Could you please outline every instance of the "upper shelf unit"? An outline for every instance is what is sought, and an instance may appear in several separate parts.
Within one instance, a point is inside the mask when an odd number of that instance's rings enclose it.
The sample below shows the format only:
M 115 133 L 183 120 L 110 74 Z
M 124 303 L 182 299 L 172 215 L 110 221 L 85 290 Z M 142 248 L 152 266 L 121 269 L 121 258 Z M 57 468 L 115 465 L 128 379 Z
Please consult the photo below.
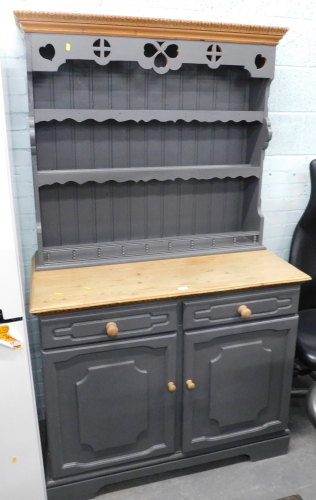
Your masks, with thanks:
M 96 61 L 68 60 L 54 72 L 33 72 L 32 77 L 34 107 L 35 136 L 37 151 L 37 167 L 39 171 L 39 185 L 71 181 L 78 182 L 115 180 L 119 182 L 155 179 L 163 180 L 179 178 L 209 179 L 213 177 L 260 176 L 261 153 L 270 137 L 266 115 L 266 97 L 270 80 L 265 78 L 252 78 L 247 70 L 238 66 L 225 66 L 213 69 L 207 64 L 184 63 L 180 68 L 161 74 L 149 69 L 143 69 L 137 62 L 109 61 L 107 65 L 98 65 Z
M 17 17 L 28 32 L 27 39 L 32 144 L 38 239 L 37 267 L 42 269 L 172 257 L 262 248 L 262 217 L 260 211 L 260 191 L 263 155 L 271 136 L 267 111 L 269 86 L 274 73 L 275 45 L 286 30 L 277 28 L 96 16 L 16 12 Z

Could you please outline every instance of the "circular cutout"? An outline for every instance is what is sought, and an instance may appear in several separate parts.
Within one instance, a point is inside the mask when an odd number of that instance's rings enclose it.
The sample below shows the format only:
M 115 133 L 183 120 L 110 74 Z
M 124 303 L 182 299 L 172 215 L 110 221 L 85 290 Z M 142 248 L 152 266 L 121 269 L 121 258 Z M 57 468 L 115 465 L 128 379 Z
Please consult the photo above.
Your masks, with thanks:
M 98 57 L 103 58 L 107 57 L 110 53 L 110 50 L 107 50 L 111 47 L 110 46 L 109 42 L 105 39 L 98 39 L 93 43 L 93 47 L 97 50 L 93 50 L 94 54 Z
M 220 60 L 222 56 L 222 50 L 220 46 L 218 45 L 213 44 L 209 46 L 207 50 L 207 56 L 208 60 L 212 62 L 216 62 Z

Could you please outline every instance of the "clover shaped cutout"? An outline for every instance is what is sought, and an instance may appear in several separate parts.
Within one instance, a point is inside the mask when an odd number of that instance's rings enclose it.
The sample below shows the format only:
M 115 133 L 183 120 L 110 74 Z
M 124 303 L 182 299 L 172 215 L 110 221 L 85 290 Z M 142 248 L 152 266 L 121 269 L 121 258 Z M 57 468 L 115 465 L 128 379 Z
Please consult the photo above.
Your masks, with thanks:
M 175 59 L 178 55 L 178 45 L 174 44 L 170 44 L 165 47 L 166 42 L 161 42 L 157 41 L 156 43 L 146 43 L 144 47 L 144 53 L 145 57 L 150 58 L 154 58 L 153 64 L 157 68 L 166 68 L 169 62 L 169 59 Z

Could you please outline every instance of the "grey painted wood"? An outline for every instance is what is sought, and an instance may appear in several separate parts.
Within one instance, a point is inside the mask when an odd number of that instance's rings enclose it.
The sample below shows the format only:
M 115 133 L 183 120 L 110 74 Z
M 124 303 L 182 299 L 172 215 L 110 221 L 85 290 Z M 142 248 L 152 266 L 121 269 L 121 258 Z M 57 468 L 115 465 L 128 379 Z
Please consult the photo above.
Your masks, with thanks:
M 31 39 L 31 57 L 32 71 L 56 71 L 60 65 L 71 59 L 75 61 L 82 60 L 93 60 L 103 68 L 111 61 L 125 61 L 129 63 L 136 60 L 142 69 L 152 69 L 160 75 L 166 74 L 171 70 L 175 71 L 187 64 L 194 63 L 206 65 L 211 69 L 221 68 L 227 66 L 243 66 L 255 78 L 273 78 L 275 58 L 275 46 L 252 44 L 243 44 L 222 42 L 214 44 L 208 41 L 169 40 L 140 38 L 109 37 L 89 35 L 70 35 L 39 33 L 33 33 L 29 35 Z M 264 65 L 258 68 L 256 64 L 256 58 L 259 54 L 266 59 Z M 107 44 L 106 50 L 100 51 L 95 48 L 96 43 Z M 213 55 L 215 47 L 220 49 L 220 57 L 216 58 Z M 163 64 L 159 65 L 159 57 L 163 60 Z
M 249 124 L 245 122 L 237 123 L 199 123 L 193 122 L 187 123 L 182 121 L 162 123 L 155 121 L 148 123 L 135 123 L 131 121 L 119 123 L 114 120 L 99 123 L 89 120 L 79 123 L 72 120 L 66 120 L 61 122 L 39 123 L 36 127 L 37 162 L 39 171 L 54 170 L 72 170 L 114 168 L 133 168 L 172 167 L 177 166 L 230 165 L 251 164 L 251 158 L 254 150 L 258 149 L 257 142 L 261 140 L 258 145 L 263 149 L 266 139 L 265 134 L 263 142 L 257 131 L 260 126 L 257 122 Z M 251 146 L 248 140 L 248 135 L 252 137 Z M 130 172 L 131 179 L 134 172 Z M 256 166 L 261 165 L 257 161 Z
M 240 165 L 210 165 L 198 166 L 192 165 L 184 167 L 151 167 L 150 169 L 134 167 L 132 173 L 134 182 L 155 180 L 164 181 L 174 181 L 180 178 L 186 181 L 190 179 L 223 179 L 227 177 L 234 179 L 241 176 L 245 179 L 248 177 L 261 177 L 261 168 L 252 166 L 245 164 Z M 76 182 L 76 184 L 83 184 L 90 181 L 101 183 L 109 181 L 122 182 L 128 182 L 131 177 L 131 168 L 89 169 L 78 170 L 48 170 L 40 171 L 37 176 L 39 187 L 55 184 L 64 184 L 67 182 Z
M 192 379 L 196 387 L 192 390 L 184 389 L 183 451 L 189 452 L 207 449 L 215 445 L 237 443 L 249 438 L 253 439 L 286 429 L 292 373 L 292 362 L 294 355 L 296 337 L 297 317 L 256 322 L 214 329 L 185 332 L 184 381 Z
M 242 216 L 242 230 L 245 231 L 251 230 L 255 226 L 259 234 L 259 243 L 263 242 L 262 241 L 263 223 L 263 217 L 261 212 L 260 203 L 258 208 L 258 203 L 260 200 L 260 193 L 261 179 L 257 182 L 251 182 L 248 178 L 245 182 L 244 199 L 243 209 Z
M 203 328 L 229 323 L 242 324 L 260 319 L 265 319 L 271 317 L 295 314 L 298 309 L 299 287 L 278 287 L 266 290 L 223 294 L 216 294 L 204 299 L 192 300 L 184 301 L 183 320 L 183 326 L 184 330 Z M 238 311 L 239 305 L 246 305 L 251 311 L 251 316 L 248 318 L 242 318 Z
M 259 203 L 263 155 L 272 134 L 267 116 L 267 96 L 274 69 L 275 47 L 256 45 L 96 36 L 35 34 L 28 36 L 33 163 L 37 206 L 37 229 L 39 237 L 38 268 L 54 268 L 204 254 L 261 248 L 262 220 Z M 287 418 L 296 330 L 297 286 L 185 301 L 182 319 L 182 301 L 105 309 L 41 317 L 45 382 L 50 455 L 48 487 L 50 500 L 86 500 L 102 486 L 123 479 L 246 453 L 254 460 L 286 452 L 288 444 Z M 105 322 L 116 321 L 123 339 L 103 340 Z M 236 306 L 242 301 L 252 308 L 255 321 L 236 318 Z M 178 390 L 172 394 L 167 387 L 169 380 L 176 383 Z M 190 378 L 197 386 L 191 392 L 184 384 Z M 255 61 L 259 54 L 267 60 L 258 68 Z M 181 326 L 188 329 L 183 336 Z
M 220 359 L 211 361 L 210 369 L 211 373 L 210 378 L 209 393 L 209 414 L 208 416 L 211 421 L 216 421 L 223 434 L 223 429 L 231 426 L 236 428 L 236 423 L 240 428 L 247 422 L 257 427 L 259 414 L 264 411 L 269 404 L 269 387 L 271 383 L 270 374 L 270 368 L 272 361 L 272 355 L 271 350 L 264 347 L 262 341 L 257 341 L 251 342 L 246 342 L 242 346 L 228 346 L 222 347 L 222 355 Z M 245 374 L 244 378 L 232 379 L 228 376 L 242 370 Z M 219 381 L 222 388 L 225 392 L 225 401 L 218 388 Z M 247 432 L 251 433 L 251 431 L 247 426 Z
M 41 215 L 44 247 L 79 245 L 87 243 L 102 243 L 129 240 L 148 239 L 224 232 L 228 233 L 242 230 L 248 201 L 244 196 L 246 186 L 254 187 L 258 180 L 253 177 L 246 179 L 239 177 L 235 179 L 190 180 L 186 181 L 180 180 L 159 182 L 153 181 L 135 183 L 131 182 L 122 183 L 108 182 L 100 185 L 90 182 L 80 185 L 71 182 L 61 185 L 41 186 L 40 193 Z M 99 234 L 105 234 L 104 219 L 103 213 L 97 210 L 98 200 L 108 200 L 111 225 L 107 225 L 107 236 L 105 240 L 99 239 Z M 247 227 L 247 231 L 257 231 L 259 215 L 251 227 Z M 132 231 L 136 227 L 136 234 Z
M 221 42 L 216 44 L 206 41 L 171 40 L 157 39 L 93 36 L 95 35 L 83 35 L 35 33 L 28 35 L 31 39 L 31 55 L 32 71 L 55 71 L 64 63 L 71 58 L 76 66 L 78 60 L 92 60 L 104 69 L 111 61 L 127 62 L 128 72 L 130 72 L 130 65 L 136 60 L 140 67 L 146 70 L 151 69 L 160 75 L 168 74 L 169 70 L 175 71 L 186 65 L 195 64 L 204 65 L 213 70 L 227 66 L 241 66 L 248 70 L 253 78 L 273 78 L 275 58 L 275 46 L 256 44 L 244 44 Z M 258 68 L 255 61 L 258 54 L 266 59 L 264 65 Z M 108 47 L 100 53 L 95 46 L 96 42 L 102 45 L 105 40 Z M 45 49 L 48 45 L 52 46 L 53 54 L 45 55 Z M 214 51 L 218 46 L 220 50 L 220 57 L 214 57 Z M 159 57 L 163 59 L 164 65 L 159 66 Z M 70 50 L 66 50 L 69 43 Z M 126 87 L 124 79 L 122 83 Z M 124 73 L 123 67 L 120 72 Z
M 94 477 L 92 472 L 89 477 L 85 477 L 81 480 L 77 477 L 66 483 L 62 480 L 49 480 L 47 493 L 48 495 L 48 500 L 88 500 L 95 497 L 99 492 L 101 488 L 107 485 L 141 477 L 146 477 L 153 474 L 157 474 L 195 466 L 209 462 L 218 462 L 220 465 L 222 460 L 238 456 L 248 456 L 253 461 L 271 458 L 280 455 L 286 454 L 289 446 L 289 435 L 285 435 L 272 438 L 268 440 L 260 441 L 209 453 L 204 453 L 196 456 L 184 457 L 180 454 L 174 455 L 165 458 L 164 462 L 153 462 L 145 468 L 139 463 L 137 468 L 129 470 L 121 470 L 109 475 L 105 474 Z
M 35 253 L 36 269 L 54 269 L 73 266 L 102 265 L 109 263 L 121 263 L 129 261 L 138 261 L 169 258 L 175 258 L 196 255 L 206 255 L 214 253 L 222 253 L 264 249 L 259 240 L 260 236 L 259 231 L 241 231 L 233 233 L 217 233 L 213 234 L 151 239 L 126 241 L 107 243 L 99 243 L 84 245 L 74 245 L 70 247 L 45 247 L 44 252 L 45 265 L 41 267 Z M 110 220 L 109 225 L 102 226 L 99 232 L 100 238 L 103 233 L 109 231 L 113 235 L 113 227 Z M 103 216 L 104 220 L 110 219 L 110 212 L 105 212 Z
M 267 108 L 266 103 L 271 74 L 267 77 L 266 71 L 272 68 L 274 49 L 268 48 L 269 58 L 262 68 L 254 68 L 250 53 L 261 48 L 242 45 L 243 51 L 237 54 L 236 44 L 225 44 L 219 49 L 220 57 L 215 60 L 210 54 L 212 43 L 179 41 L 175 43 L 139 40 L 133 40 L 127 54 L 124 39 L 114 37 L 110 44 L 105 38 L 75 36 L 66 51 L 65 36 L 53 36 L 57 45 L 46 54 L 45 45 L 40 45 L 46 37 L 34 35 L 30 45 L 29 67 L 33 72 L 32 88 L 34 95 L 36 129 L 33 136 L 36 155 L 36 198 L 40 206 L 38 218 L 39 251 L 38 267 L 95 264 L 95 251 L 99 263 L 102 251 L 106 248 L 106 261 L 139 258 L 151 252 L 151 258 L 168 258 L 171 246 L 173 254 L 200 254 L 206 251 L 190 240 L 190 248 L 178 237 L 202 234 L 219 235 L 238 231 L 242 240 L 244 232 L 259 232 L 254 248 L 262 246 L 262 218 L 258 208 L 263 151 L 271 135 L 266 118 Z M 214 181 L 207 197 L 203 192 L 202 183 L 194 184 L 193 180 L 207 180 L 219 177 L 225 190 Z M 155 56 L 149 55 L 150 50 L 168 59 L 165 67 L 157 66 Z M 108 247 L 108 242 L 122 241 L 121 247 Z M 173 237 L 164 252 L 164 242 L 159 239 Z M 130 181 L 147 183 L 134 188 Z M 249 178 L 242 187 L 238 177 Z M 240 57 L 248 59 L 246 65 L 238 63 Z M 158 188 L 153 182 L 157 180 L 164 184 Z M 180 179 L 188 182 L 180 189 Z M 212 253 L 220 247 L 212 243 Z M 150 245 L 154 252 L 147 246 L 147 239 L 153 240 Z M 103 185 L 93 187 L 91 180 Z M 60 58 L 67 52 L 64 63 Z M 217 215 L 210 220 L 209 213 Z M 233 240 L 232 252 L 237 241 Z M 79 60 L 78 42 L 81 48 Z M 260 182 L 252 182 L 255 176 Z
M 268 146 L 269 141 L 271 140 L 272 136 L 271 124 L 269 119 L 265 118 L 262 126 L 253 126 L 249 131 L 247 143 L 247 157 L 248 161 L 254 165 L 258 165 L 262 164 L 263 156 L 263 152 Z
M 38 256 L 37 261 L 39 266 L 44 266 L 43 242 L 42 233 L 41 216 L 40 212 L 39 191 L 37 171 L 38 171 L 37 166 L 36 145 L 35 134 L 34 111 L 34 102 L 33 83 L 32 74 L 29 70 L 30 62 L 29 56 L 27 59 L 28 73 L 27 77 L 28 81 L 29 112 L 30 116 L 29 118 L 30 132 L 31 150 L 32 170 L 33 176 L 34 198 L 35 207 L 36 227 L 36 231 L 38 250 Z M 27 42 L 27 47 L 28 55 L 30 52 L 30 46 Z
M 68 119 L 74 120 L 79 123 L 86 120 L 93 120 L 97 122 L 103 122 L 112 118 L 117 122 L 132 121 L 141 122 L 139 121 L 147 122 L 157 120 L 162 123 L 168 121 L 175 122 L 181 120 L 188 122 L 195 120 L 208 123 L 218 121 L 225 122 L 229 121 L 238 122 L 243 121 L 250 122 L 257 121 L 262 122 L 264 118 L 264 111 L 224 111 L 220 110 L 216 111 L 204 110 L 168 110 L 138 110 L 136 114 L 134 109 L 130 110 L 122 109 L 119 110 L 99 109 L 35 109 L 34 112 L 35 123 L 48 122 L 53 120 L 62 121 Z
M 97 452 L 103 452 L 110 449 L 135 445 L 140 434 L 147 432 L 149 421 L 149 413 L 147 393 L 149 389 L 148 384 L 148 374 L 146 370 L 140 370 L 134 360 L 104 364 L 100 366 L 87 368 L 87 373 L 82 380 L 75 382 L 77 396 L 79 421 L 79 434 L 82 447 L 89 446 L 97 457 Z M 98 393 L 97 402 L 97 412 L 95 406 L 96 402 L 95 393 L 97 387 L 102 387 L 102 394 Z M 134 404 L 137 397 L 137 405 Z
M 42 72 L 34 72 L 35 104 L 36 112 L 47 109 L 55 110 L 74 109 L 81 111 L 87 109 L 103 112 L 103 110 L 138 110 L 142 113 L 138 116 L 146 116 L 145 110 L 163 110 L 208 111 L 222 113 L 226 111 L 239 112 L 256 112 L 265 110 L 265 99 L 264 90 L 267 85 L 267 80 L 263 78 L 252 80 L 248 72 L 238 66 L 222 67 L 215 70 L 200 64 L 187 64 L 177 71 L 173 71 L 159 77 L 150 70 L 143 70 L 137 63 L 113 62 L 107 66 L 103 67 L 91 61 L 74 61 L 70 60 L 59 68 L 58 73 Z M 252 94 L 257 94 L 255 99 Z M 74 91 L 70 90 L 74 85 Z
M 182 301 L 167 301 L 44 316 L 40 318 L 42 340 L 45 347 L 73 344 L 71 348 L 44 350 L 44 370 L 47 405 L 49 445 L 51 459 L 48 468 L 48 494 L 51 499 L 73 500 L 80 490 L 79 498 L 86 500 L 103 485 L 129 478 L 141 477 L 145 474 L 178 468 L 246 453 L 254 461 L 287 452 L 288 442 L 287 421 L 296 333 L 298 286 L 287 286 L 242 293 L 212 295 L 203 299 L 185 299 L 182 316 Z M 103 343 L 101 329 L 106 321 L 115 319 L 123 335 L 140 337 L 128 340 L 113 339 Z M 239 325 L 235 313 L 235 304 L 251 301 L 255 321 L 243 319 Z M 169 381 L 176 382 L 177 390 L 171 394 L 166 387 Z M 193 391 L 186 388 L 188 378 L 196 383 Z M 167 333 L 157 336 L 147 335 L 158 331 Z M 222 325 L 204 330 L 200 327 L 217 325 Z M 182 441 L 176 438 L 182 427 Z M 181 325 L 192 330 L 182 332 Z M 177 334 L 167 334 L 177 327 Z M 183 390 L 183 409 L 181 394 Z
M 169 391 L 167 383 L 176 379 L 176 334 L 152 337 L 83 346 L 72 349 L 44 351 L 43 364 L 47 411 L 49 417 L 47 421 L 48 439 L 51 458 L 51 476 L 56 478 L 93 470 L 174 452 L 175 440 L 175 394 Z
M 42 348 L 47 349 L 81 345 L 107 341 L 111 342 L 127 338 L 171 332 L 176 332 L 178 323 L 175 302 L 169 302 L 167 303 L 150 303 L 142 305 L 136 305 L 120 307 L 110 307 L 89 311 L 84 311 L 75 313 L 55 314 L 39 317 Z M 114 322 L 118 325 L 119 332 L 116 337 L 111 337 L 106 334 L 106 324 L 109 322 Z
M 207 253 L 205 245 L 196 242 L 195 235 L 209 235 L 210 252 L 242 250 L 249 248 L 249 241 L 245 233 L 257 232 L 256 240 L 251 243 L 252 248 L 262 248 L 262 218 L 259 205 L 263 155 L 271 134 L 267 118 L 267 97 L 274 66 L 275 48 L 261 45 L 138 39 L 115 37 L 34 34 L 28 36 L 28 68 L 30 72 L 31 112 L 35 124 L 32 128 L 39 250 L 36 261 L 38 269 L 65 267 L 131 260 L 165 258 L 176 255 L 198 255 Z M 257 67 L 255 61 L 258 54 L 267 59 L 262 67 Z M 237 240 L 226 234 L 239 232 Z M 110 246 L 115 242 L 120 242 L 121 246 Z

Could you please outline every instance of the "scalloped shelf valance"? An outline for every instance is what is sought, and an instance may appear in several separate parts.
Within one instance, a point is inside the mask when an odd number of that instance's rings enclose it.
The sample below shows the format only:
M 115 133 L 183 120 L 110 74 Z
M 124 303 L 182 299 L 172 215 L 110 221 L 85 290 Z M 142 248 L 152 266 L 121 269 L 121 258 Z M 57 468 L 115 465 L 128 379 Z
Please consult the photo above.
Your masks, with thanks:
M 230 121 L 235 122 L 247 121 L 248 123 L 256 121 L 262 123 L 264 119 L 264 111 L 233 111 L 177 110 L 115 110 L 65 109 L 34 109 L 35 123 L 43 121 L 50 121 L 54 120 L 61 121 L 68 119 L 74 120 L 80 123 L 81 122 L 92 119 L 98 122 L 102 122 L 113 118 L 116 122 L 133 121 L 138 122 L 142 121 L 147 122 L 157 120 L 160 122 L 176 122 L 180 120 L 187 122 L 197 120 L 201 123 L 205 122 L 210 123 L 217 121 L 225 123 Z
M 42 171 L 38 173 L 38 186 L 51 185 L 55 183 L 62 184 L 69 182 L 74 182 L 78 184 L 83 184 L 91 181 L 98 183 L 113 181 L 121 183 L 130 181 L 132 174 L 133 182 L 156 180 L 164 181 L 180 179 L 184 180 L 195 179 L 200 179 L 204 180 L 216 178 L 219 179 L 243 177 L 243 178 L 254 177 L 260 178 L 260 167 L 254 167 L 247 164 L 238 166 L 224 165 L 216 165 L 171 167 L 133 168 L 88 169 L 82 170 L 54 170 Z

